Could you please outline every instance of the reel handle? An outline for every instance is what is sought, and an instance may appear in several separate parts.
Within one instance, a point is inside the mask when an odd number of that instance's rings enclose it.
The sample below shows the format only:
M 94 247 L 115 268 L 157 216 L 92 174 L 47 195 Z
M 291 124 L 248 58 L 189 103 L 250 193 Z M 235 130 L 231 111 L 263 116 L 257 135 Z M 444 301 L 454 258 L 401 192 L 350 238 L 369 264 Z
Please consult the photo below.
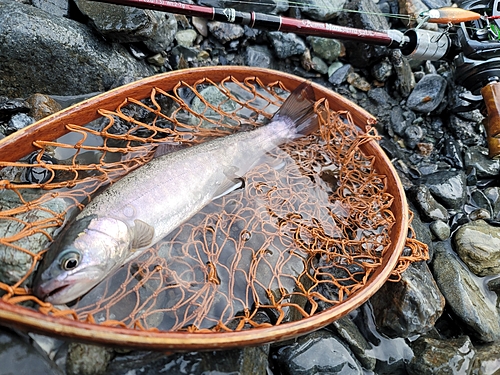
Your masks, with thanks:
M 483 98 L 487 112 L 487 116 L 484 122 L 484 124 L 487 134 L 487 139 L 489 151 L 489 157 L 495 159 L 500 158 L 500 82 L 496 81 L 488 84 L 481 89 L 481 94 Z

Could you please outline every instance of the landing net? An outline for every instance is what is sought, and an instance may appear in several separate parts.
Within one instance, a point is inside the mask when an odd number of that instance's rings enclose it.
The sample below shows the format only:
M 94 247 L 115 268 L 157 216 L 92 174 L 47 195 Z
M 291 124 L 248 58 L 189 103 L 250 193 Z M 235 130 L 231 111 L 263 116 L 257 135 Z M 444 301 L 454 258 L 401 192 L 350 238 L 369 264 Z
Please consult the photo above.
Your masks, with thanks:
M 151 160 L 158 145 L 176 150 L 239 131 L 250 130 L 268 122 L 291 90 L 279 81 L 265 86 L 257 77 L 240 82 L 228 76 L 220 82 L 203 79 L 192 85 L 181 82 L 171 91 L 153 87 L 148 98 L 127 98 L 113 111 L 99 109 L 100 118 L 84 126 L 66 124 L 68 134 L 54 141 L 36 141 L 37 151 L 16 162 L 0 161 L 0 264 L 0 289 L 4 301 L 55 316 L 98 324 L 159 331 L 230 331 L 277 325 L 306 318 L 326 309 L 334 308 L 362 289 L 373 274 L 382 264 L 384 254 L 391 241 L 390 232 L 395 220 L 391 208 L 393 197 L 387 193 L 385 176 L 377 173 L 374 158 L 365 156 L 359 146 L 377 137 L 374 128 L 363 134 L 353 123 L 349 113 L 330 111 L 328 101 L 321 99 L 314 105 L 320 119 L 320 130 L 316 133 L 283 146 L 271 153 L 269 161 L 254 168 L 244 177 L 244 187 L 216 200 L 140 257 L 125 266 L 71 306 L 54 306 L 33 296 L 30 287 L 37 264 L 62 225 L 78 213 L 93 196 L 114 181 Z M 409 234 L 404 252 L 392 276 L 396 280 L 410 263 L 427 257 L 426 248 Z

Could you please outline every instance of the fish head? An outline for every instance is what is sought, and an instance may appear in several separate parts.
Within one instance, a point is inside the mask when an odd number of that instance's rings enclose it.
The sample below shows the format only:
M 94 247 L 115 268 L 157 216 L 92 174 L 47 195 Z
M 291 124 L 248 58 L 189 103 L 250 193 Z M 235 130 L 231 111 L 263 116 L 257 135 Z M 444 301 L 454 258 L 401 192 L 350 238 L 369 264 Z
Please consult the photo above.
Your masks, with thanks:
M 98 218 L 95 214 L 75 221 L 62 231 L 46 253 L 38 269 L 34 280 L 33 289 L 34 294 L 45 301 L 55 304 L 62 304 L 70 302 L 86 293 L 123 264 L 130 250 L 131 237 L 129 228 L 126 223 L 120 220 L 108 217 Z

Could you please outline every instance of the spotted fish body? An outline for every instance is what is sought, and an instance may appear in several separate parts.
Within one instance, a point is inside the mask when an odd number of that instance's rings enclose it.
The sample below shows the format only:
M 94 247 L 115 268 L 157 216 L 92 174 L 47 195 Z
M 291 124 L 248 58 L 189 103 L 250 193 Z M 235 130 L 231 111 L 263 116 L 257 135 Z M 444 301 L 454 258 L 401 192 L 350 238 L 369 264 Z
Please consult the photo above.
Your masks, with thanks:
M 55 304 L 68 303 L 84 294 L 128 261 L 140 255 L 143 251 L 156 243 L 199 211 L 211 201 L 228 190 L 231 185 L 261 161 L 264 155 L 279 145 L 308 134 L 318 128 L 317 117 L 313 109 L 314 93 L 310 84 L 302 83 L 287 99 L 269 124 L 251 131 L 237 133 L 159 157 L 127 175 L 94 198 L 66 229 L 62 231 L 45 256 L 37 271 L 33 287 L 34 293 L 39 297 Z

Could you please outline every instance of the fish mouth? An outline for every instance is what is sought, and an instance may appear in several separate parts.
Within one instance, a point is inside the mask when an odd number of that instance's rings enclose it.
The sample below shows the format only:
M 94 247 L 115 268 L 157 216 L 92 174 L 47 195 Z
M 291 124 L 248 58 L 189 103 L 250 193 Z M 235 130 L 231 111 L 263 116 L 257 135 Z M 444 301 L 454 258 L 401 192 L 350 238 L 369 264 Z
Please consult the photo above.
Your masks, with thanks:
M 47 302 L 53 303 L 57 303 L 58 297 L 62 295 L 65 290 L 71 285 L 69 284 L 64 284 L 58 286 L 54 288 L 48 288 L 41 285 L 37 288 L 35 290 L 35 295 L 36 295 L 43 300 Z

